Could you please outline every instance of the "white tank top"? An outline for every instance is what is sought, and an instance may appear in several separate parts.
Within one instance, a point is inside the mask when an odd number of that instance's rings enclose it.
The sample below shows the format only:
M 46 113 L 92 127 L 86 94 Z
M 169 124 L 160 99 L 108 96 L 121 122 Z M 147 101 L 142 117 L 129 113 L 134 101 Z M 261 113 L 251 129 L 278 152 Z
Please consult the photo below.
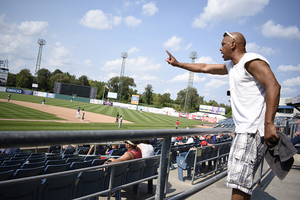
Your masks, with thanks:
M 235 66 L 232 61 L 226 63 L 226 67 L 229 75 L 229 81 L 231 101 L 232 111 L 233 117 L 235 124 L 235 129 L 236 133 L 256 133 L 258 129 L 261 136 L 264 136 L 264 123 L 265 119 L 266 103 L 265 96 L 266 90 L 255 77 L 250 74 L 245 68 L 245 64 L 250 61 L 258 59 L 264 61 L 269 65 L 269 63 L 266 58 L 258 54 L 252 53 L 245 53 L 241 60 Z

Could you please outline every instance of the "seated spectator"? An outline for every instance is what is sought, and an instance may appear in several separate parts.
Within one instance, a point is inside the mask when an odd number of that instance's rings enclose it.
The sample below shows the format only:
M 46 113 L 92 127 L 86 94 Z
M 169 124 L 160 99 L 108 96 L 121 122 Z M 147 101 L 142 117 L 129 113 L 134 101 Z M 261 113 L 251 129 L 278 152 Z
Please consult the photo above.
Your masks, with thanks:
M 215 140 L 214 140 L 212 135 L 208 135 L 206 140 L 207 144 L 207 145 L 212 146 L 216 144 Z
M 157 144 L 157 139 L 155 137 L 154 139 L 150 139 L 150 144 L 153 145 Z
M 89 150 L 87 154 L 88 155 L 92 155 L 94 153 L 94 149 L 95 145 L 92 145 Z M 104 150 L 104 147 L 101 145 L 96 145 L 96 150 L 99 149 Z
M 110 163 L 115 163 L 130 160 L 135 159 L 142 158 L 142 154 L 141 150 L 137 147 L 137 145 L 130 141 L 125 141 L 125 145 L 127 150 L 128 151 L 124 153 L 123 156 L 120 157 L 116 159 L 111 158 L 106 161 Z
M 61 148 L 61 146 L 59 145 L 57 146 L 50 146 L 47 151 L 49 153 L 50 153 L 55 150 L 60 150 Z
M 106 150 L 105 154 L 107 155 L 112 153 L 114 151 L 112 150 L 118 149 L 119 145 L 115 145 L 117 144 L 113 145 L 109 148 Z
M 5 148 L 7 149 L 2 149 L 1 151 L 1 155 L 12 154 L 18 154 L 20 152 L 20 148 Z
M 193 137 L 192 136 L 188 136 L 188 140 L 187 140 L 186 144 L 194 143 L 195 142 Z
M 295 133 L 295 137 L 291 139 L 291 143 L 292 141 L 293 145 L 300 144 L 300 131 Z M 299 155 L 300 151 L 300 147 L 299 146 L 295 146 L 296 150 L 297 149 Z
M 208 143 L 204 140 L 200 142 L 201 146 L 206 146 L 207 144 Z
M 142 158 L 153 156 L 154 156 L 154 149 L 152 145 L 151 145 L 149 140 L 139 140 L 135 142 L 134 142 L 141 151 L 142 153 Z
M 63 149 L 71 149 L 75 148 L 75 147 L 69 144 L 70 145 L 63 145 Z

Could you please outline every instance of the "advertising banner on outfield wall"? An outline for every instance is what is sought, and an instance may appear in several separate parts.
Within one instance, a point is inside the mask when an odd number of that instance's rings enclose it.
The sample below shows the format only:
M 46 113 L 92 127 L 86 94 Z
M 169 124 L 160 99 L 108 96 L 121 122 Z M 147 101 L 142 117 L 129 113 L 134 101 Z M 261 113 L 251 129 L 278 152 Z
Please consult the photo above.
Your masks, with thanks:
M 113 106 L 113 102 L 105 101 L 104 100 L 103 105 Z
M 55 98 L 55 94 L 51 93 L 47 93 L 47 97 L 50 98 Z
M 34 91 L 33 94 L 34 96 L 47 97 L 47 93 L 43 92 Z
M 6 92 L 6 87 L 0 87 L 0 92 Z
M 33 95 L 33 91 L 31 90 L 24 90 L 23 89 L 22 94 L 29 95 Z
M 8 88 L 7 88 L 6 92 L 13 93 L 22 94 L 22 89 Z

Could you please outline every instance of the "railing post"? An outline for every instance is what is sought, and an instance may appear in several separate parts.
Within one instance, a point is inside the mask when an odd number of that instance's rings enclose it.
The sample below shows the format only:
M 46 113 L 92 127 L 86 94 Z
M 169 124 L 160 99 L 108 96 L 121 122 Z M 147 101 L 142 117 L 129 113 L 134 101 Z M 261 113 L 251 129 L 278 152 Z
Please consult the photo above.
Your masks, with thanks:
M 171 136 L 168 136 L 163 139 L 162 151 L 161 153 L 160 162 L 159 173 L 156 190 L 155 199 L 156 200 L 163 200 L 164 196 L 164 192 L 166 181 L 167 171 L 169 159 L 169 155 L 171 143 Z
M 263 166 L 264 158 L 263 158 L 260 165 L 259 176 L 259 177 L 258 185 L 261 185 L 262 174 L 263 170 Z

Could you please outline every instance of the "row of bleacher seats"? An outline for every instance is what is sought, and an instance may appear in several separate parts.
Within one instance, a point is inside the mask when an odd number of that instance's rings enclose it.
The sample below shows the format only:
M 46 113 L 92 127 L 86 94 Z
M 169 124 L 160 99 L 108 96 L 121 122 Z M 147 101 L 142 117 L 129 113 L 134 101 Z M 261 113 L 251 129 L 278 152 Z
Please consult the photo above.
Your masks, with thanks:
M 159 157 L 150 157 L 146 160 L 136 159 L 129 163 L 127 163 L 113 167 L 107 167 L 106 170 L 91 170 L 82 172 L 43 179 L 9 185 L 0 186 L 0 199 L 57 199 L 55 200 L 64 199 L 69 199 L 81 197 L 87 195 L 109 189 L 109 183 L 112 182 L 112 188 L 115 188 L 125 184 L 137 181 L 142 182 L 148 180 L 148 192 L 153 194 L 153 178 L 157 178 L 157 170 L 159 163 Z M 121 194 L 120 189 L 115 189 L 116 199 L 121 199 Z M 138 196 L 138 183 L 133 186 L 134 194 Z M 114 175 L 111 182 L 110 180 L 110 171 L 114 169 Z M 32 177 L 37 175 L 28 173 L 26 174 Z M 92 162 L 90 160 L 86 162 Z M 20 178 L 19 176 L 14 178 Z

